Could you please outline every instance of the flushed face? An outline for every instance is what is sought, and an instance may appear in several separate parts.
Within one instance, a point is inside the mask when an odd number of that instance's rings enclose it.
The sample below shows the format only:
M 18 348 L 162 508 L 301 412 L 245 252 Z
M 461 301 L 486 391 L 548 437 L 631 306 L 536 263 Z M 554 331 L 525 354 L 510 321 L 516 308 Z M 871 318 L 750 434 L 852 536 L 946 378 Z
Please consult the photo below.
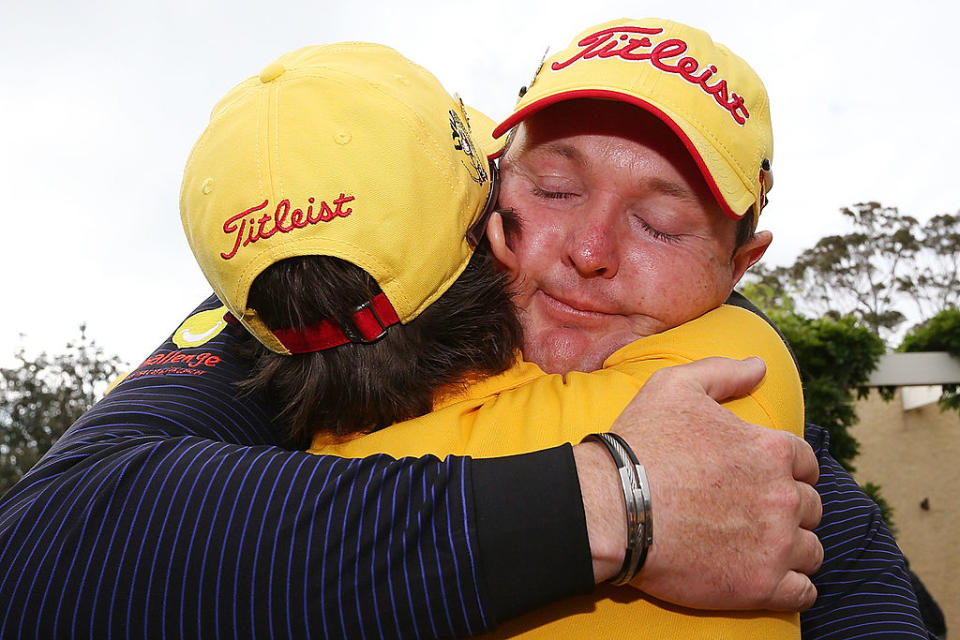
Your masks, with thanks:
M 724 215 L 680 140 L 665 124 L 638 108 L 624 103 L 594 100 L 575 100 L 556 104 L 528 118 L 518 130 L 501 164 L 502 177 L 501 208 L 514 210 L 521 223 L 521 231 L 510 240 L 520 277 L 514 284 L 525 333 L 524 356 L 552 373 L 596 370 L 610 354 L 635 339 L 675 327 L 723 303 L 746 268 L 761 256 L 771 237 L 765 232 L 733 253 L 736 222 Z

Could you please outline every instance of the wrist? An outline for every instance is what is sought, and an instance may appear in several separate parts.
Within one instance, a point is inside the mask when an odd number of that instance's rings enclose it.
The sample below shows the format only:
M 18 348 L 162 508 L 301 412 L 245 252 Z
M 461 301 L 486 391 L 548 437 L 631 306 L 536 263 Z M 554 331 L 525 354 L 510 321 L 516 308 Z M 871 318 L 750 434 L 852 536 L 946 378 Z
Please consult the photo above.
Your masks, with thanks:
M 584 441 L 593 441 L 601 443 L 607 450 L 618 471 L 625 504 L 626 532 L 627 541 L 624 562 L 615 577 L 608 581 L 615 585 L 623 585 L 631 582 L 643 567 L 649 548 L 652 543 L 652 505 L 649 486 L 645 471 L 627 441 L 618 434 L 609 432 L 591 434 L 585 437 Z
M 607 581 L 617 575 L 623 565 L 627 543 L 627 528 L 625 504 L 619 474 L 603 444 L 589 441 L 572 447 L 582 494 L 595 583 Z

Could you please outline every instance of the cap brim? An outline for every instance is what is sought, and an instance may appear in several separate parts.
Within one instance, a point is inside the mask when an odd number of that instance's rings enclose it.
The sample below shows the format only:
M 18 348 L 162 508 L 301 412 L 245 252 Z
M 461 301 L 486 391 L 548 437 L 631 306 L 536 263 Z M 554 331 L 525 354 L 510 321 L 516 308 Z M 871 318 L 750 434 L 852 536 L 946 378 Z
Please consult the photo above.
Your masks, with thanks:
M 469 120 L 469 124 L 473 141 L 484 152 L 488 159 L 498 157 L 502 151 L 505 141 L 496 139 L 492 134 L 496 126 L 496 122 L 481 112 L 467 105 L 464 105 L 464 110 Z
M 553 93 L 526 104 L 492 129 L 491 135 L 496 139 L 502 139 L 493 158 L 501 153 L 505 143 L 503 135 L 520 122 L 550 105 L 579 98 L 611 100 L 628 103 L 643 109 L 655 116 L 673 130 L 690 153 L 712 194 L 726 215 L 735 220 L 741 219 L 756 199 L 742 186 L 742 181 L 722 158 L 720 154 L 698 130 L 667 109 L 627 93 L 606 88 L 584 88 Z

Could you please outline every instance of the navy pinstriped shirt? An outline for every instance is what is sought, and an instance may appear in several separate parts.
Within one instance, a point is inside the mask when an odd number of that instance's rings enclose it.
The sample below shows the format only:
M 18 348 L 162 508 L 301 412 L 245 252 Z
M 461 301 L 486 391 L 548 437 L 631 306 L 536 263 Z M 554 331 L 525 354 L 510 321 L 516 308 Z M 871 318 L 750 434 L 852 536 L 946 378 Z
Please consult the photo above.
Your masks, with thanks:
M 473 635 L 544 601 L 592 589 L 592 574 L 578 482 L 569 446 L 527 456 L 481 461 L 453 457 L 394 460 L 386 456 L 348 460 L 281 449 L 270 426 L 273 413 L 261 397 L 240 395 L 234 384 L 248 373 L 230 347 L 243 331 L 229 326 L 209 342 L 183 350 L 169 341 L 75 424 L 22 480 L 0 499 L 0 638 L 294 638 L 435 638 Z M 217 308 L 220 302 L 211 297 L 198 310 Z M 492 590 L 491 585 L 511 585 L 514 589 Z
M 497 460 L 372 458 L 348 460 L 283 450 L 270 426 L 273 412 L 261 397 L 241 395 L 233 384 L 248 372 L 229 346 L 243 333 L 230 327 L 198 347 L 180 348 L 169 341 L 67 432 L 42 461 L 0 500 L 0 638 L 160 638 L 380 637 L 431 638 L 473 635 L 541 603 L 592 589 L 591 564 L 577 477 L 569 447 Z M 824 431 L 810 426 L 806 436 L 820 458 L 824 517 L 818 529 L 827 557 L 815 579 L 820 595 L 816 605 L 802 616 L 803 638 L 926 638 L 900 553 L 874 505 L 828 454 Z M 211 297 L 197 311 L 220 306 Z
M 800 615 L 803 639 L 836 640 L 862 638 L 932 638 L 922 624 L 915 595 L 908 576 L 902 554 L 882 517 L 878 506 L 860 488 L 849 474 L 828 453 L 829 440 L 826 429 L 807 424 L 804 437 L 817 453 L 820 465 L 820 476 L 817 486 L 824 507 L 823 518 L 815 531 L 824 548 L 824 564 L 812 579 L 818 590 L 818 602 L 810 609 Z

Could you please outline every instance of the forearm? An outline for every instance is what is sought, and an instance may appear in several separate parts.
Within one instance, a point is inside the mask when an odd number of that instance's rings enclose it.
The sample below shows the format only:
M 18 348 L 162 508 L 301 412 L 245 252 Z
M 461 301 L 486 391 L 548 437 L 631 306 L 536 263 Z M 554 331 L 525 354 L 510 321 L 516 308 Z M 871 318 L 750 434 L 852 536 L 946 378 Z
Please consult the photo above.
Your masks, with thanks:
M 566 445 L 540 452 L 503 458 L 481 459 L 473 461 L 473 481 L 484 583 L 490 587 L 490 602 L 499 622 L 567 596 L 591 592 L 594 582 L 591 567 L 591 550 L 584 518 L 584 506 L 589 503 L 592 507 L 601 509 L 605 506 L 585 497 L 581 500 L 578 472 L 583 470 L 580 459 L 572 453 L 582 448 Z M 592 491 L 601 491 L 597 485 Z
M 216 637 L 240 625 L 258 635 L 351 637 L 362 634 L 429 637 L 471 636 L 529 608 L 591 587 L 582 512 L 569 448 L 505 460 L 367 458 L 358 461 L 286 451 L 275 447 L 231 444 L 189 434 L 180 420 L 135 424 L 136 413 L 122 413 L 125 424 L 106 425 L 88 418 L 0 503 L 0 601 L 5 602 L 0 637 L 15 637 L 27 632 L 50 636 L 95 637 L 163 632 L 181 636 Z
M 141 635 L 162 631 L 174 636 L 219 637 L 229 629 L 248 628 L 256 635 L 305 636 L 309 635 L 348 636 L 383 628 L 385 634 L 436 637 L 473 634 L 485 627 L 483 606 L 470 562 L 476 554 L 468 531 L 472 524 L 461 500 L 467 461 L 367 459 L 363 461 L 322 458 L 265 447 L 249 448 L 190 437 L 173 438 L 131 438 L 108 447 L 64 447 L 13 490 L 0 507 L 3 522 L 0 534 L 0 601 L 6 602 L 0 637 L 17 637 L 26 630 L 47 637 L 95 637 Z

